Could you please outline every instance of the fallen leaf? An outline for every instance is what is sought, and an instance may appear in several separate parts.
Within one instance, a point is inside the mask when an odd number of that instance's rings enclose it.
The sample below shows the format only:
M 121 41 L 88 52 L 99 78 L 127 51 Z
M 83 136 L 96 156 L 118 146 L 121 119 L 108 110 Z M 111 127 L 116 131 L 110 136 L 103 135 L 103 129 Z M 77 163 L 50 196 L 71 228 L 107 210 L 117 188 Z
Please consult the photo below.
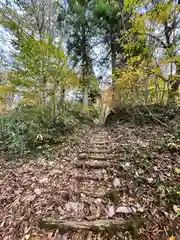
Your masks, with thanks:
M 82 193 L 79 195 L 83 198 L 85 198 L 85 194 L 83 193 Z
M 44 177 L 40 179 L 39 182 L 40 183 L 47 183 L 48 182 L 48 178 L 46 177 Z
M 53 237 L 54 233 L 53 232 L 49 232 L 48 235 L 48 239 L 51 239 Z
M 115 210 L 114 206 L 110 206 L 108 209 L 108 217 L 113 217 L 115 214 Z
M 7 196 L 0 195 L 0 201 L 6 200 L 7 198 Z
M 180 209 L 180 208 L 177 207 L 179 206 L 173 205 L 173 209 L 175 213 L 179 213 Z
M 31 236 L 29 235 L 31 234 L 26 234 L 24 237 L 25 240 L 29 240 Z
M 48 165 L 51 166 L 55 165 L 54 164 L 54 161 L 48 161 Z
M 102 199 L 100 198 L 96 198 L 98 199 L 94 200 L 94 203 L 97 205 L 101 203 L 102 203 Z
M 37 195 L 41 195 L 41 189 L 37 188 L 35 189 L 34 190 L 35 194 Z
M 158 169 L 156 165 L 154 168 L 153 166 L 154 171 L 158 171 Z
M 9 186 L 7 188 L 6 186 L 6 191 L 11 191 L 12 188 Z
M 147 178 L 148 183 L 152 183 L 154 180 L 153 178 Z
M 22 201 L 25 201 L 30 202 L 35 201 L 33 200 L 37 197 L 34 195 L 28 195 L 24 197 L 23 197 Z
M 126 162 L 124 165 L 127 167 L 130 167 L 131 163 L 130 165 L 130 162 Z
M 65 204 L 66 211 L 68 212 L 75 211 L 75 212 L 82 211 L 84 208 L 84 204 L 83 203 L 73 202 L 69 202 Z
M 165 177 L 163 175 L 159 175 L 159 177 L 162 182 L 165 181 Z
M 4 226 L 5 222 L 4 220 L 0 225 L 0 229 L 1 228 Z
M 168 212 L 163 212 L 166 217 L 168 218 L 169 216 Z
M 138 140 L 137 139 L 137 144 L 139 144 L 139 146 L 143 147 L 141 148 L 145 148 L 149 147 L 149 143 Z
M 175 172 L 178 174 L 180 174 L 180 168 L 175 168 Z
M 115 178 L 113 181 L 113 184 L 115 188 L 119 187 L 120 186 L 120 182 L 119 178 Z
M 173 236 L 172 236 L 168 239 L 171 240 L 175 240 L 177 239 Z
M 124 163 L 121 163 L 121 167 L 125 170 L 129 170 L 127 169 L 129 168 L 131 164 L 128 162 Z
M 62 173 L 62 171 L 57 169 L 52 169 L 54 170 L 50 171 L 50 176 L 57 175 L 63 174 Z
M 137 211 L 142 212 L 144 212 L 144 207 L 143 207 L 138 203 L 137 202 L 136 207 Z

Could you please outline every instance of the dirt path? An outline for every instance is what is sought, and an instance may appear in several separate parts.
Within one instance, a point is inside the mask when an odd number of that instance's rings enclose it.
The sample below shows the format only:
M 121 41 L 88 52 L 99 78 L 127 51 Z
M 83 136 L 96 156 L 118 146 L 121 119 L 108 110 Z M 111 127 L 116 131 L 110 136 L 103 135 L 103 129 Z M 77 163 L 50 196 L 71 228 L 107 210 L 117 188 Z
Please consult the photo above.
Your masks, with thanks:
M 155 146 L 154 140 L 158 146 L 158 140 L 163 137 L 162 129 L 142 128 L 134 129 L 134 126 L 124 125 L 111 129 L 100 127 L 96 127 L 85 133 L 77 150 L 67 148 L 65 156 L 59 156 L 53 161 L 44 161 L 43 159 L 33 162 L 9 162 L 1 161 L 0 186 L 0 201 L 1 205 L 0 216 L 0 239 L 7 240 L 14 240 L 18 239 L 29 240 L 51 239 L 55 240 L 82 239 L 137 239 L 150 240 L 167 239 L 173 234 L 178 232 L 179 219 L 173 209 L 178 203 L 178 199 L 169 205 L 165 198 L 165 189 L 161 187 L 166 185 L 171 188 L 177 184 L 178 179 L 176 174 L 172 171 L 178 166 L 179 160 L 178 153 L 175 157 L 167 152 L 161 154 L 150 146 Z M 159 186 L 155 188 L 155 184 Z
M 125 231 L 128 221 L 121 217 L 117 217 L 119 213 L 124 212 L 125 213 L 133 213 L 133 209 L 129 206 L 123 206 L 119 207 L 114 205 L 119 203 L 118 202 L 120 195 L 120 187 L 122 191 L 121 179 L 119 177 L 119 155 L 116 151 L 115 145 L 115 141 L 108 132 L 107 129 L 101 128 L 96 128 L 89 139 L 88 144 L 84 150 L 79 152 L 73 164 L 76 170 L 72 173 L 71 184 L 72 188 L 67 190 L 63 193 L 66 200 L 68 200 L 65 207 L 69 213 L 68 217 L 72 220 L 69 221 L 65 220 L 57 220 L 45 219 L 41 221 L 40 226 L 43 228 L 58 228 L 60 232 L 66 232 L 71 231 L 78 232 L 73 237 L 76 235 L 77 239 L 91 239 L 94 232 L 99 238 L 108 235 L 108 239 L 117 237 L 117 231 Z

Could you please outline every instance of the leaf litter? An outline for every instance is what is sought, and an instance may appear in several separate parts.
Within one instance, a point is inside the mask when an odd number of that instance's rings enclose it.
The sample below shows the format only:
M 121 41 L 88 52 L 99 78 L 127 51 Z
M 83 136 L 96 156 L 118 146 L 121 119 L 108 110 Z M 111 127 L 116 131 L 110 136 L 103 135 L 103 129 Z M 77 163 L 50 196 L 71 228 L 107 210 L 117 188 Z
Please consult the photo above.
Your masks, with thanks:
M 14 240 L 19 239 L 23 240 L 60 239 L 93 239 L 93 233 L 78 233 L 79 235 L 71 233 L 64 234 L 63 236 L 59 235 L 57 231 L 43 231 L 38 228 L 39 219 L 52 217 L 55 219 L 83 219 L 116 218 L 114 219 L 123 218 L 133 219 L 138 223 L 137 217 L 141 217 L 144 222 L 139 231 L 139 235 L 138 239 L 146 240 L 167 239 L 172 235 L 177 240 L 180 233 L 180 222 L 178 214 L 179 206 L 180 202 L 177 188 L 179 183 L 179 173 L 180 157 L 178 153 L 171 153 L 166 149 L 162 151 L 161 149 L 164 144 L 166 136 L 163 128 L 159 126 L 153 127 L 149 126 L 141 127 L 141 128 L 129 123 L 112 127 L 108 130 L 113 139 L 118 139 L 111 143 L 119 154 L 118 162 L 119 168 L 115 167 L 109 172 L 104 169 L 98 169 L 84 170 L 84 174 L 99 175 L 106 179 L 110 176 L 107 181 L 101 179 L 98 183 L 90 179 L 78 182 L 74 180 L 73 175 L 81 174 L 81 171 L 73 166 L 73 161 L 76 161 L 78 151 L 87 151 L 87 143 L 93 133 L 88 129 L 88 134 L 81 134 L 87 137 L 77 139 L 76 144 L 71 140 L 64 143 L 56 154 L 54 160 L 48 161 L 42 158 L 32 161 L 21 159 L 12 162 L 8 162 L 1 158 L 0 161 L 1 170 L 0 175 L 0 202 L 1 206 L 0 215 L 0 239 L 7 240 Z M 89 196 L 86 190 L 96 193 L 104 193 L 111 190 L 111 188 L 117 191 L 118 200 L 104 198 L 104 197 Z M 132 235 L 127 231 L 111 237 L 111 239 L 132 239 Z M 75 196 L 71 193 L 74 191 L 78 192 L 81 188 L 80 194 Z M 98 239 L 108 239 L 98 235 Z

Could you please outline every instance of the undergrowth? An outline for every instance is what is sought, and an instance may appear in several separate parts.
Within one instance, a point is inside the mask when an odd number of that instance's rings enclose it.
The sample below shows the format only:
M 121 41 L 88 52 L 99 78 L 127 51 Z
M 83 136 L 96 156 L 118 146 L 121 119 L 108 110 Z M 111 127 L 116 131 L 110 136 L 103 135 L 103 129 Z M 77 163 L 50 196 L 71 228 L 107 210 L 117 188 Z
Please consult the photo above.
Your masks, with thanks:
M 168 128 L 173 128 L 173 130 L 177 132 L 178 135 L 180 135 L 180 130 L 179 125 L 175 124 L 174 124 L 173 120 L 177 120 L 177 118 L 180 118 L 180 107 L 172 105 L 165 105 L 154 104 L 150 105 L 146 105 L 148 106 L 142 105 L 130 106 L 126 106 L 119 109 L 116 109 L 110 113 L 106 120 L 106 125 L 110 124 L 123 121 L 124 122 L 132 122 L 138 125 L 150 124 L 154 124 L 163 126 Z
M 80 107 L 76 104 L 66 103 L 66 106 L 57 110 L 56 116 L 55 120 L 52 116 L 51 110 L 48 106 L 46 107 L 30 105 L 23 106 L 19 107 L 7 114 L 0 117 L 0 152 L 8 156 L 22 156 L 35 155 L 39 153 L 46 154 L 47 152 L 51 152 L 52 147 L 57 145 L 63 142 L 65 137 L 74 132 L 77 128 L 81 128 L 83 124 L 91 124 L 96 113 L 92 108 L 89 114 L 83 112 Z

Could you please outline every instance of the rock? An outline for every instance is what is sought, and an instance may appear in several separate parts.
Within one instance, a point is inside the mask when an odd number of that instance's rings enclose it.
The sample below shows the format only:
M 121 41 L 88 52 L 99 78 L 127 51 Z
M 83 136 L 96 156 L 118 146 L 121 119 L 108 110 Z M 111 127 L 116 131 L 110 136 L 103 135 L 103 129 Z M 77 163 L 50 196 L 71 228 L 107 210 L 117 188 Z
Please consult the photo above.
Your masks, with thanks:
M 116 209 L 116 213 L 123 213 L 128 214 L 134 212 L 136 212 L 136 209 L 135 208 L 131 208 L 126 206 L 121 206 Z

